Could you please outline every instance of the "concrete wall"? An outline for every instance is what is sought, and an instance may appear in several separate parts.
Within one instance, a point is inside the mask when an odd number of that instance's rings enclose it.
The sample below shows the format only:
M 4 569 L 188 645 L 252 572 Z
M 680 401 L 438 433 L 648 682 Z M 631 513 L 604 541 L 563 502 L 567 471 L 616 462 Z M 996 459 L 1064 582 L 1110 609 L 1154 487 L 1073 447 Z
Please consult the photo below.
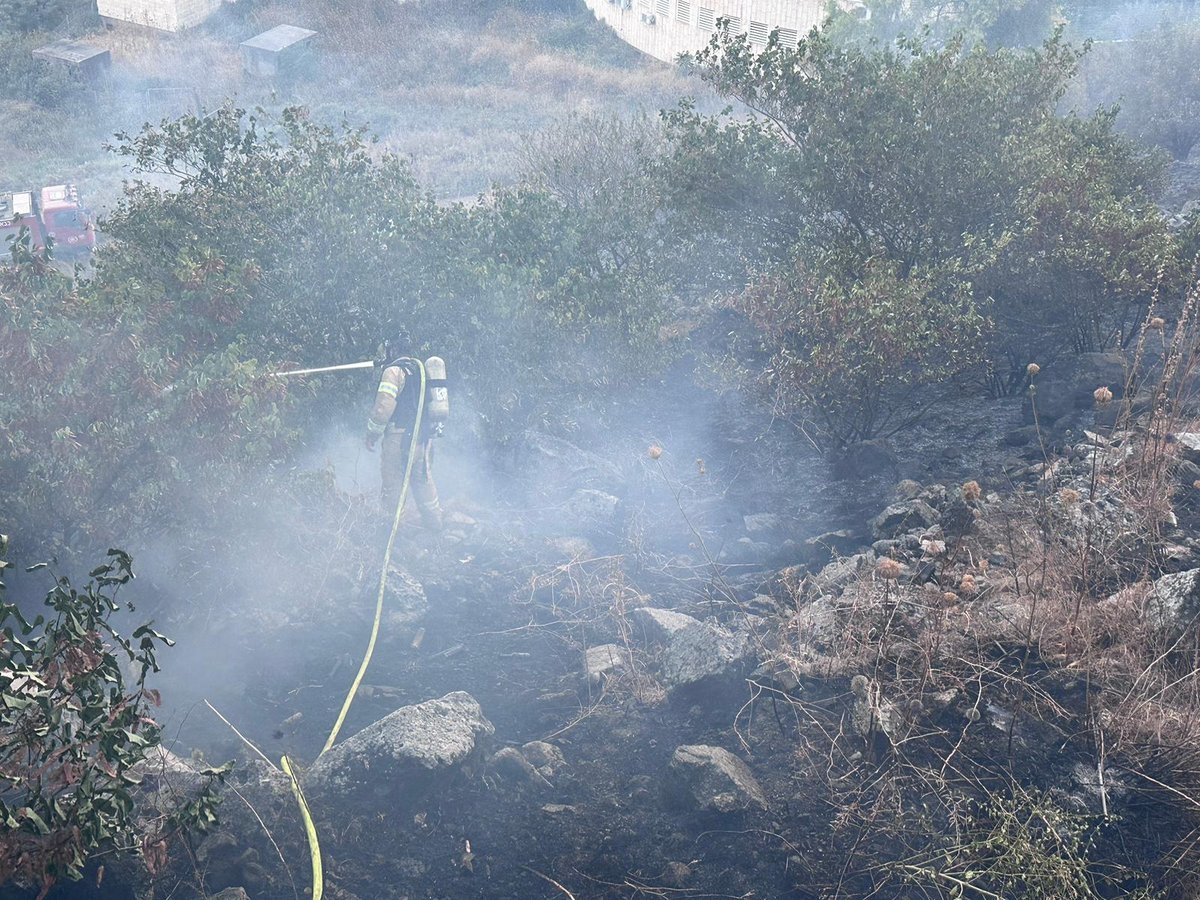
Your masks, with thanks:
M 128 22 L 167 31 L 176 32 L 198 25 L 222 5 L 223 0 L 97 0 L 98 13 L 107 19 Z
M 727 17 L 733 19 L 731 30 L 749 33 L 753 44 L 765 45 L 767 35 L 778 26 L 785 43 L 793 43 L 823 21 L 826 5 L 825 0 L 584 0 L 596 17 L 613 27 L 625 41 L 640 50 L 663 61 L 673 61 L 679 54 L 698 50 L 705 46 L 714 30 L 716 18 Z

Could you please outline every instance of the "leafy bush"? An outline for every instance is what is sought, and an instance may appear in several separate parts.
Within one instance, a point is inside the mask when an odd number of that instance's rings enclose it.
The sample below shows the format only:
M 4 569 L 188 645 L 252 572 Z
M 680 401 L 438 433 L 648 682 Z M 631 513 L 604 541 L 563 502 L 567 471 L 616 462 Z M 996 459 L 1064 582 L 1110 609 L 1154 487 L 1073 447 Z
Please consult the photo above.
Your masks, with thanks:
M 759 377 L 771 390 L 775 412 L 792 420 L 819 445 L 842 444 L 865 439 L 909 423 L 909 416 L 941 395 L 939 384 L 962 373 L 976 362 L 981 347 L 984 319 L 966 290 L 944 290 L 928 273 L 914 272 L 902 276 L 896 264 L 881 260 L 870 263 L 862 279 L 850 284 L 801 268 L 785 276 L 762 279 L 736 298 L 732 305 L 746 313 L 771 354 Z
M 44 600 L 49 613 L 28 622 L 15 605 L 0 600 L 0 693 L 0 823 L 0 885 L 13 880 L 41 887 L 42 897 L 57 880 L 78 880 L 89 857 L 99 849 L 137 849 L 143 835 L 130 788 L 139 781 L 135 770 L 159 742 L 159 727 L 150 717 L 150 708 L 158 703 L 157 693 L 146 686 L 147 675 L 158 670 L 157 649 L 172 642 L 144 624 L 128 640 L 115 630 L 108 619 L 119 607 L 115 595 L 133 576 L 130 557 L 119 550 L 109 550 L 107 563 L 95 568 L 81 591 L 60 576 Z M 122 661 L 133 666 L 133 684 L 127 688 Z M 0 535 L 0 556 L 4 556 L 7 539 Z
M 967 319 L 949 318 L 946 327 L 964 326 L 958 346 L 969 349 L 951 360 L 936 353 L 916 354 L 903 381 L 910 385 L 931 382 L 975 360 L 1015 382 L 1029 358 L 1049 359 L 1068 348 L 1102 348 L 1127 341 L 1156 289 L 1175 287 L 1179 279 L 1175 242 L 1153 200 L 1164 185 L 1161 161 L 1115 134 L 1111 115 L 1061 119 L 1055 111 L 1081 55 L 1056 37 L 1036 52 L 965 50 L 957 41 L 940 50 L 906 41 L 898 49 L 866 50 L 841 46 L 827 35 L 813 33 L 794 50 L 772 43 L 760 54 L 741 36 L 718 35 L 695 59 L 705 79 L 759 114 L 750 122 L 701 116 L 684 106 L 670 116 L 676 172 L 715 172 L 715 202 L 727 220 L 722 226 L 749 248 L 750 269 L 773 273 L 796 264 L 822 287 L 791 292 L 794 297 L 838 298 L 836 305 L 883 303 L 878 280 L 887 271 L 901 298 L 946 297 Z M 869 434 L 878 416 L 846 417 L 852 408 L 878 402 L 873 393 L 856 397 L 801 390 L 791 406 L 807 406 L 833 443 Z M 787 357 L 789 372 L 812 360 L 859 355 L 828 330 L 815 333 L 836 343 L 800 353 L 768 332 L 766 350 L 776 362 Z M 722 203 L 742 183 L 770 186 L 778 200 Z M 859 346 L 891 346 L 895 335 L 884 330 L 856 333 Z M 883 329 L 890 318 L 864 309 L 851 320 Z M 985 354 L 976 338 L 982 312 L 991 317 Z M 706 223 L 685 204 L 680 209 L 712 234 L 719 223 Z M 741 305 L 753 313 L 757 305 L 753 289 Z

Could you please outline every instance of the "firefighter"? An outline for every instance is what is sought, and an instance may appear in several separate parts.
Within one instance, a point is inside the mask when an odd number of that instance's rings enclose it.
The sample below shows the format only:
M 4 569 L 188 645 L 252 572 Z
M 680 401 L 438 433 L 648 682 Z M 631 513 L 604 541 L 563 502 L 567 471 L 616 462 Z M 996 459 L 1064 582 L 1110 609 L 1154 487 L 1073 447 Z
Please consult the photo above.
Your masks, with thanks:
M 413 348 L 410 336 L 401 329 L 386 341 L 382 347 L 383 372 L 378 386 L 372 411 L 367 422 L 366 447 L 373 452 L 381 437 L 381 497 L 384 510 L 389 517 L 393 516 L 400 498 L 411 444 L 412 430 L 416 421 L 421 380 L 418 362 L 410 357 Z M 422 423 L 411 471 L 409 493 L 415 499 L 423 521 L 427 528 L 438 532 L 442 526 L 442 512 L 431 470 L 433 425 L 427 420 Z

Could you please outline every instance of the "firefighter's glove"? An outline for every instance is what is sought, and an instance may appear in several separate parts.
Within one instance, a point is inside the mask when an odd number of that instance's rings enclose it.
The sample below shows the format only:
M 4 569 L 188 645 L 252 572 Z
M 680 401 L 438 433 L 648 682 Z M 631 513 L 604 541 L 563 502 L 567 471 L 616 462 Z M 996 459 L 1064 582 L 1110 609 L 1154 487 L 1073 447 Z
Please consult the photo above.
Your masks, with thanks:
M 365 440 L 366 449 L 370 452 L 374 452 L 376 444 L 378 441 L 379 435 L 372 433 L 367 433 Z

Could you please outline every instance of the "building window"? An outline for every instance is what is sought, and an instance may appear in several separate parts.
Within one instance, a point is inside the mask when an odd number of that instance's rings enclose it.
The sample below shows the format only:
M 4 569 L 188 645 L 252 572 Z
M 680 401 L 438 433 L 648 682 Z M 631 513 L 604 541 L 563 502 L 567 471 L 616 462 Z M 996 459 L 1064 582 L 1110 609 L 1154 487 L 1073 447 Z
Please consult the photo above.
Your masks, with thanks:
M 727 21 L 725 25 L 725 33 L 732 35 L 738 35 L 745 31 L 742 18 L 737 16 L 726 16 Z
M 657 16 L 663 18 L 664 20 L 669 18 L 670 10 L 670 0 L 657 0 L 656 7 L 656 12 Z
M 780 45 L 787 47 L 797 47 L 799 40 L 799 35 L 796 29 L 782 28 L 778 29 Z
M 698 12 L 697 27 L 703 30 L 710 31 L 715 30 L 716 15 L 713 9 L 700 6 Z
M 692 8 L 690 0 L 678 0 L 677 5 L 676 17 L 678 21 L 684 24 L 691 24 L 691 12 Z
M 752 43 L 765 46 L 768 40 L 770 30 L 768 25 L 762 22 L 758 22 L 751 20 L 749 28 L 749 38 Z

